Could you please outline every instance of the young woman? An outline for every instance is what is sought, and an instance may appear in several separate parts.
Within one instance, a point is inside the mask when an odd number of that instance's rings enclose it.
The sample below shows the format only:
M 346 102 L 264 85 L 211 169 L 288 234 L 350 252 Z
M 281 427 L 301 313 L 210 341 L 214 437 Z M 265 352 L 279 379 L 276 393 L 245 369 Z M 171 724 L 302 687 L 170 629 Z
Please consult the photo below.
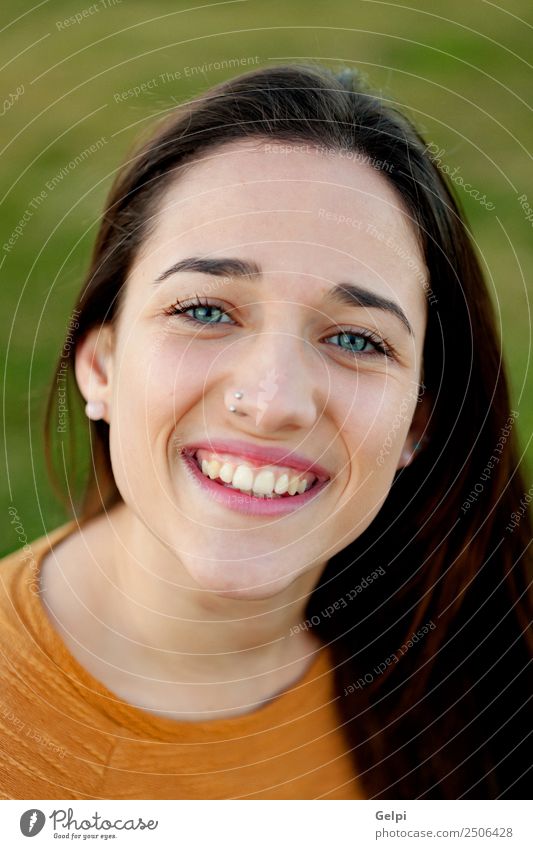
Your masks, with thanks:
M 57 425 L 56 376 L 67 382 L 71 411 L 82 396 L 90 423 L 91 467 L 82 501 L 76 502 L 74 460 L 60 439 L 58 456 L 74 519 L 2 563 L 3 700 L 1 793 L 8 798 L 519 798 L 530 784 L 531 647 L 528 642 L 531 518 L 519 508 L 527 491 L 518 466 L 515 428 L 491 303 L 463 216 L 421 137 L 405 118 L 360 86 L 355 74 L 295 65 L 264 68 L 228 81 L 175 110 L 121 169 L 107 202 L 89 272 L 75 307 L 70 356 L 60 358 L 48 406 L 49 452 Z

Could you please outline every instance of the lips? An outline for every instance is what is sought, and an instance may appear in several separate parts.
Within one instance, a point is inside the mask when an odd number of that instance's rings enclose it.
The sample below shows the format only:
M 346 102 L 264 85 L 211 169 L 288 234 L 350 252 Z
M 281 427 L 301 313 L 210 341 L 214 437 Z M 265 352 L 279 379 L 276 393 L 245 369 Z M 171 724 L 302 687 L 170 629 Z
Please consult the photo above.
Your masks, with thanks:
M 283 496 L 275 498 L 257 497 L 252 493 L 241 492 L 222 483 L 205 476 L 199 468 L 197 462 L 194 458 L 195 448 L 190 446 L 186 449 L 179 450 L 182 456 L 184 469 L 192 482 L 214 502 L 237 513 L 264 518 L 281 518 L 299 510 L 319 498 L 321 493 L 330 486 L 329 481 L 317 482 L 310 489 L 301 494 Z
M 177 452 L 182 455 L 184 466 L 194 484 L 214 501 L 235 512 L 265 518 L 280 518 L 296 512 L 315 501 L 330 484 L 332 476 L 326 468 L 289 449 L 273 446 L 258 446 L 251 443 L 228 439 L 210 439 L 180 447 Z M 292 469 L 299 476 L 315 478 L 313 485 L 302 493 L 268 496 L 256 495 L 252 492 L 242 491 L 219 480 L 212 480 L 204 474 L 198 464 L 197 455 L 205 453 L 209 454 L 229 455 L 251 467 L 280 466 L 286 469 Z
M 285 448 L 274 446 L 259 446 L 249 443 L 231 439 L 209 440 L 191 444 L 181 448 L 181 453 L 193 457 L 200 448 L 215 453 L 233 454 L 237 459 L 241 458 L 254 466 L 268 465 L 287 466 L 301 472 L 308 472 L 316 476 L 320 483 L 330 480 L 331 476 L 327 469 L 302 455 Z

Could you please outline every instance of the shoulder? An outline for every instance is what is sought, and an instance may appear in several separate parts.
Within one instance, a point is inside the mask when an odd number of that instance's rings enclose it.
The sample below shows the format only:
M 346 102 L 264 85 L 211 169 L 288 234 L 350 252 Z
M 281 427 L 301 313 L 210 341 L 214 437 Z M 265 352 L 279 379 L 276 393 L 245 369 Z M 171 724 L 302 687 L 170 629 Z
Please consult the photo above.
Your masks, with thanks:
M 30 542 L 0 560 L 0 798 L 82 798 L 99 796 L 104 767 L 116 742 L 114 736 L 115 720 L 108 717 L 108 703 L 97 698 L 98 684 L 76 662 L 51 621 L 42 601 L 42 570 L 48 554 L 53 552 L 53 557 L 66 546 L 70 555 L 79 543 L 78 522 L 73 520 Z M 62 554 L 62 561 L 66 561 L 68 555 Z
M 5 673 L 7 648 L 11 645 L 14 650 L 20 644 L 21 636 L 27 629 L 29 622 L 35 618 L 35 602 L 40 592 L 40 575 L 44 558 L 53 546 L 74 533 L 77 525 L 76 521 L 72 520 L 30 542 L 25 542 L 23 546 L 0 559 L 0 643 L 5 650 L 0 655 L 0 664 Z
M 21 579 L 32 591 L 37 593 L 40 566 L 45 555 L 52 547 L 63 539 L 73 534 L 77 526 L 76 520 L 71 520 L 30 542 L 26 541 L 21 547 L 0 559 L 0 606 L 3 606 L 3 601 Z

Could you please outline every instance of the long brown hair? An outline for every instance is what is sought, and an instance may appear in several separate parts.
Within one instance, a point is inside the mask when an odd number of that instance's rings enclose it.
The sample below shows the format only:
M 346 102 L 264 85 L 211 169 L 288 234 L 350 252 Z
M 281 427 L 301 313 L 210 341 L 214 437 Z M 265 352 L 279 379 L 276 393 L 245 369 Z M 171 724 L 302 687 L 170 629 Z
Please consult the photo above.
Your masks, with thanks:
M 492 306 L 465 219 L 449 185 L 429 155 L 427 145 L 408 119 L 361 86 L 354 72 L 333 73 L 319 66 L 292 65 L 262 68 L 223 83 L 191 103 L 176 108 L 122 168 L 110 192 L 87 277 L 75 307 L 79 312 L 71 350 L 92 326 L 115 321 L 130 268 L 149 230 L 160 194 L 200 152 L 238 138 L 252 137 L 313 144 L 334 151 L 350 151 L 387 166 L 380 169 L 407 206 L 429 271 L 428 320 L 424 350 L 424 385 L 432 408 L 424 446 L 410 465 L 397 473 L 386 502 L 366 532 L 330 560 L 308 604 L 306 623 L 331 647 L 335 660 L 339 719 L 353 753 L 355 770 L 369 798 L 516 798 L 526 792 L 531 688 L 531 647 L 528 643 L 531 519 L 527 509 L 529 496 L 519 467 L 516 429 Z M 120 500 L 111 470 L 108 424 L 91 421 L 91 467 L 75 509 L 82 522 Z M 47 456 L 52 475 L 54 470 L 55 374 L 47 409 Z M 73 356 L 66 363 L 69 405 L 82 401 L 72 371 Z M 72 470 L 80 441 L 72 434 L 65 468 Z

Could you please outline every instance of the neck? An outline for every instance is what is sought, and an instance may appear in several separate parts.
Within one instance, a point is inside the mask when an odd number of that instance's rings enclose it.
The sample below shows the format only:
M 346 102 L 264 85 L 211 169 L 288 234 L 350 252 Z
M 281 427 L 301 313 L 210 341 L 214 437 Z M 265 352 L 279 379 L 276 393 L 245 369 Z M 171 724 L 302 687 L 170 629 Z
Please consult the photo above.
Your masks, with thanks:
M 258 698 L 283 689 L 302 675 L 312 662 L 321 641 L 309 632 L 294 627 L 304 621 L 307 602 L 325 564 L 301 575 L 282 592 L 269 599 L 245 600 L 221 596 L 196 586 L 174 553 L 168 550 L 128 507 L 121 505 L 107 514 L 113 545 L 107 548 L 113 555 L 104 559 L 104 569 L 95 571 L 99 583 L 106 585 L 103 593 L 95 592 L 95 597 L 106 597 L 102 616 L 111 636 L 107 638 L 107 653 L 112 651 L 119 666 L 149 678 L 210 684 L 244 680 L 246 691 L 254 689 L 253 681 L 257 681 Z M 234 687 L 237 699 L 243 699 L 238 687 Z

